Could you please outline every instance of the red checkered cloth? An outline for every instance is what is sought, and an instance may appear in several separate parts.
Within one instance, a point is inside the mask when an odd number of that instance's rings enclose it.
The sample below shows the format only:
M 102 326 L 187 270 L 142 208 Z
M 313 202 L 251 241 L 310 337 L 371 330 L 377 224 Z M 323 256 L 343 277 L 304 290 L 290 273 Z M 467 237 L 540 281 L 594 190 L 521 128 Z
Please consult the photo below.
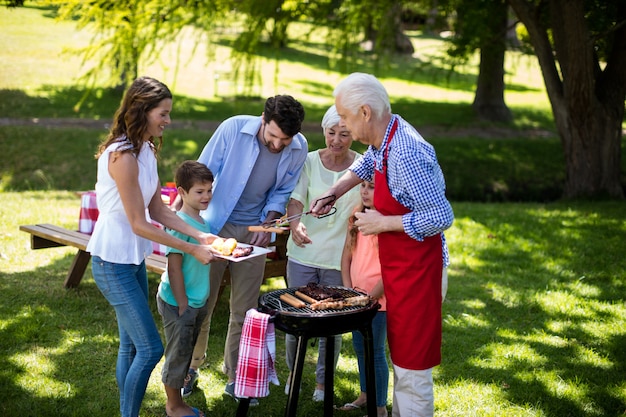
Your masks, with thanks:
M 257 398 L 269 396 L 269 383 L 280 385 L 274 365 L 276 352 L 275 347 L 275 337 L 274 324 L 269 321 L 269 315 L 253 309 L 247 311 L 242 330 L 239 348 L 239 353 L 235 385 L 235 396 L 243 398 Z
M 89 191 L 82 193 L 78 227 L 78 231 L 87 234 L 92 234 L 94 227 L 99 215 L 99 211 L 97 205 L 97 200 L 95 191 Z M 153 253 L 160 255 L 165 255 L 168 246 L 161 244 L 152 241 Z M 152 223 L 157 228 L 163 229 L 163 225 L 151 219 L 146 209 L 146 219 Z
M 156 242 L 152 242 L 153 252 L 155 254 L 164 256 L 166 254 L 167 246 Z M 160 229 L 164 229 L 163 225 L 149 218 L 148 214 L 147 213 L 147 218 L 151 223 L 154 226 Z
M 98 218 L 99 212 L 97 205 L 96 195 L 95 191 L 89 191 L 81 194 L 81 204 L 79 218 L 78 231 L 82 233 L 92 234 L 96 221 Z
M 161 194 L 162 200 L 166 205 L 171 206 L 174 202 L 178 194 L 177 189 L 176 187 L 161 187 Z

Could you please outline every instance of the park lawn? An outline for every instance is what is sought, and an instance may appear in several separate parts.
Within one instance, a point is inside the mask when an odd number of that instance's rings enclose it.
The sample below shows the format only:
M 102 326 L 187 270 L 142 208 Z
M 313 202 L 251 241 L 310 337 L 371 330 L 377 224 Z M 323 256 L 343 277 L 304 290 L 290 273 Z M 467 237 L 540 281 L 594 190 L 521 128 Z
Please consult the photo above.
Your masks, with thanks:
M 447 233 L 452 259 L 449 291 L 443 307 L 443 363 L 434 370 L 437 416 L 618 416 L 626 410 L 626 380 L 624 374 L 626 331 L 624 297 L 626 293 L 626 261 L 623 255 L 626 227 L 623 203 L 559 203 L 507 204 L 453 203 L 457 221 Z M 5 301 L 0 308 L 0 391 L 4 395 L 0 410 L 4 416 L 101 416 L 115 414 L 118 400 L 114 374 L 118 333 L 113 312 L 96 287 L 89 271 L 78 289 L 63 290 L 62 283 L 74 253 L 68 247 L 30 251 L 28 234 L 18 231 L 19 224 L 49 222 L 76 229 L 80 200 L 74 193 L 61 191 L 3 192 L 4 203 L 0 208 L 0 289 Z M 225 378 L 221 373 L 221 355 L 228 316 L 226 298 L 222 298 L 213 322 L 207 367 L 203 369 L 198 388 L 188 402 L 215 415 L 233 415 L 237 404 L 222 395 Z M 336 377 L 335 402 L 339 405 L 353 400 L 358 388 L 356 361 L 347 333 Z M 160 381 L 159 365 L 152 375 L 144 403 L 143 416 L 162 416 L 165 398 Z M 301 415 L 322 415 L 321 408 L 309 399 L 313 389 L 314 349 L 309 349 L 300 408 Z M 271 395 L 248 415 L 282 416 L 286 398 L 281 387 L 271 387 Z M 284 336 L 278 331 L 278 375 L 283 384 L 288 373 L 284 360 Z M 261 291 L 285 287 L 281 276 L 268 281 Z M 153 301 L 159 277 L 150 273 L 151 303 Z M 155 320 L 161 320 L 154 309 Z
M 449 293 L 443 307 L 443 363 L 434 370 L 437 416 L 618 416 L 626 411 L 625 257 L 626 211 L 622 202 L 481 203 L 463 202 L 474 198 L 496 201 L 502 197 L 493 191 L 524 188 L 525 194 L 555 189 L 563 179 L 563 163 L 544 89 L 534 61 L 514 55 L 508 63 L 506 99 L 517 119 L 501 136 L 484 136 L 492 127 L 474 121 L 468 107 L 473 97 L 475 68 L 464 68 L 448 76 L 442 66 L 414 64 L 441 49 L 441 41 L 411 33 L 421 56 L 408 58 L 387 70 L 383 80 L 391 92 L 394 109 L 425 132 L 434 126 L 439 127 L 426 137 L 434 143 L 450 190 L 466 192 L 464 198 L 452 201 L 457 221 L 447 233 L 452 259 Z M 103 121 L 101 129 L 0 126 L 0 197 L 0 290 L 5 300 L 0 307 L 0 411 L 5 416 L 106 416 L 118 413 L 118 396 L 114 375 L 118 334 L 113 311 L 97 289 L 88 271 L 80 287 L 69 291 L 61 287 L 73 256 L 72 248 L 30 250 L 28 235 L 18 230 L 19 225 L 48 222 L 76 229 L 79 210 L 77 192 L 94 186 L 95 162 L 91 157 L 120 98 L 120 92 L 100 85 L 80 108 L 75 106 L 85 91 L 76 81 L 80 71 L 80 61 L 62 53 L 63 47 L 83 45 L 89 37 L 76 31 L 70 22 L 56 22 L 48 9 L 35 7 L 13 10 L 0 7 L 0 21 L 6 46 L 0 53 L 0 111 L 4 118 L 83 118 Z M 215 83 L 220 59 L 208 64 L 198 55 L 179 68 L 170 66 L 173 45 L 164 45 L 162 61 L 144 66 L 143 70 L 168 82 L 176 94 L 174 119 L 194 121 L 219 120 L 236 113 L 260 114 L 262 99 L 233 100 L 228 77 Z M 289 92 L 306 103 L 308 125 L 317 127 L 340 75 L 329 70 L 319 46 L 301 39 L 284 54 L 276 84 L 271 60 L 267 60 L 261 95 Z M 228 310 L 223 297 L 214 318 L 206 368 L 189 403 L 217 416 L 234 414 L 236 404 L 222 395 L 225 379 L 220 370 Z M 166 182 L 181 159 L 195 159 L 211 131 L 195 128 L 169 129 L 159 165 L 161 179 Z M 335 402 L 339 405 L 354 400 L 359 382 L 349 335 L 345 335 L 335 386 Z M 160 380 L 160 363 L 152 374 L 141 416 L 163 416 L 165 397 Z M 309 352 L 299 414 L 311 416 L 322 415 L 319 405 L 312 402 L 314 349 Z M 281 387 L 272 387 L 270 395 L 248 415 L 282 416 L 286 399 Z M 286 381 L 283 336 L 278 332 L 279 380 Z M 159 277 L 150 274 L 151 301 L 156 321 L 160 320 L 153 302 Z M 285 286 L 282 277 L 269 279 L 262 292 Z M 323 145 L 319 132 L 307 132 L 313 150 Z
M 559 198 L 564 178 L 564 164 L 559 141 L 555 137 L 542 138 L 513 137 L 507 138 L 479 138 L 454 135 L 446 137 L 449 133 L 445 131 L 437 137 L 428 133 L 429 141 L 435 146 L 440 164 L 445 174 L 449 199 L 460 201 L 552 201 Z M 14 156 L 0 160 L 0 190 L 9 191 L 59 190 L 82 191 L 93 189 L 96 179 L 96 161 L 93 156 L 99 142 L 106 134 L 105 128 L 30 126 L 0 126 L 0 154 Z M 184 160 L 197 158 L 213 132 L 210 128 L 168 128 L 164 135 L 163 147 L 159 157 L 159 172 L 162 183 L 173 180 L 174 170 Z M 306 132 L 310 150 L 324 147 L 322 133 L 316 129 Z M 354 143 L 353 148 L 361 152 L 365 149 L 360 143 Z

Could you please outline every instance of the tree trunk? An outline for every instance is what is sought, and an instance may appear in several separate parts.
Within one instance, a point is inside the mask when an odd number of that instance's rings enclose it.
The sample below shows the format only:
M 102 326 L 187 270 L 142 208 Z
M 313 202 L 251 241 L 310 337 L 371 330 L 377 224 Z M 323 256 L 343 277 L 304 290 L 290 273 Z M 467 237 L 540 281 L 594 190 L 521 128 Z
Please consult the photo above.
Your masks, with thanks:
M 611 46 L 602 70 L 594 49 L 593 38 L 587 25 L 583 0 L 547 0 L 554 50 L 548 36 L 548 30 L 541 19 L 542 15 L 531 0 L 508 0 L 519 18 L 525 25 L 538 58 L 551 104 L 556 125 L 563 147 L 566 166 L 566 177 L 563 198 L 600 198 L 607 197 L 624 199 L 624 190 L 620 180 L 622 124 L 624 113 L 624 101 L 626 97 L 626 26 L 616 26 L 612 32 L 604 35 Z M 619 10 L 618 22 L 626 18 L 626 7 Z
M 437 17 L 439 12 L 438 9 L 438 0 L 431 0 L 430 6 L 425 24 L 424 31 L 429 34 L 435 34 L 437 25 Z
M 411 40 L 404 34 L 401 17 L 402 9 L 402 3 L 395 0 L 393 0 L 384 14 L 384 22 L 382 22 L 379 29 L 374 28 L 372 20 L 366 23 L 364 32 L 366 36 L 366 40 L 370 42 L 373 50 L 383 53 L 390 53 L 411 54 L 415 51 Z M 382 6 L 388 6 L 385 2 Z
M 623 190 L 620 182 L 621 156 L 621 127 L 623 116 L 623 110 L 620 117 L 615 117 L 600 106 L 593 109 L 584 108 L 579 104 L 575 103 L 569 113 L 568 128 L 559 130 L 564 149 L 564 155 L 567 162 L 566 167 L 566 179 L 563 197 L 568 198 L 591 197 L 623 197 Z
M 406 35 L 403 30 L 403 26 L 401 17 L 402 15 L 402 5 L 400 2 L 396 2 L 391 9 L 391 14 L 390 18 L 393 22 L 393 28 L 395 28 L 394 44 L 394 51 L 401 54 L 413 54 L 415 51 L 412 43 L 410 39 Z
M 504 100 L 504 61 L 506 48 L 507 20 L 508 4 L 498 1 L 491 4 L 489 12 L 490 17 L 488 22 L 489 28 L 487 32 L 493 36 L 487 36 L 481 40 L 479 73 L 474 101 L 472 107 L 481 119 L 497 122 L 509 122 L 512 118 L 511 113 Z

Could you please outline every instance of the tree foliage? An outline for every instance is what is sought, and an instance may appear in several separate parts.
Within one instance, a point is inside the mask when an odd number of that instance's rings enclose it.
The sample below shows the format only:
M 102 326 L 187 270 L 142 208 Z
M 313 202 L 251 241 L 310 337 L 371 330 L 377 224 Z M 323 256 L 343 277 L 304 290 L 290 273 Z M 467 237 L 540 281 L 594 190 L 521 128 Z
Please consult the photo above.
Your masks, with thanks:
M 158 56 L 161 46 L 169 42 L 173 42 L 184 28 L 191 26 L 210 32 L 218 16 L 224 14 L 223 4 L 218 1 L 207 2 L 183 0 L 129 0 L 122 2 L 111 0 L 84 1 L 80 0 L 49 0 L 48 3 L 58 6 L 58 18 L 74 20 L 79 28 L 89 27 L 93 34 L 90 44 L 76 51 L 82 58 L 85 65 L 89 62 L 98 62 L 88 69 L 83 77 L 87 85 L 98 83 L 127 86 L 138 76 L 139 65 L 152 63 Z
M 563 197 L 572 198 L 608 196 L 614 198 L 623 198 L 624 190 L 620 180 L 622 128 L 626 87 L 626 2 L 617 0 L 506 0 L 525 27 L 518 32 L 528 35 L 522 38 L 530 47 L 523 50 L 534 52 L 538 58 L 564 152 L 567 170 Z M 454 46 L 449 52 L 452 57 L 465 58 L 477 48 L 481 51 L 480 71 L 473 108 L 490 110 L 497 109 L 498 97 L 494 92 L 502 76 L 502 61 L 495 54 L 500 48 L 499 38 L 504 38 L 506 24 L 501 17 L 503 12 L 493 14 L 504 1 L 472 0 L 447 0 L 446 5 L 456 10 Z M 492 98 L 480 100 L 485 93 Z M 493 65 L 486 64 L 489 59 Z M 488 75 L 483 77 L 485 69 Z
M 269 46 L 275 59 L 280 57 L 281 49 L 287 46 L 289 42 L 288 27 L 290 23 L 301 21 L 312 21 L 314 27 L 326 30 L 327 44 L 331 49 L 329 67 L 338 69 L 343 72 L 347 72 L 352 63 L 360 58 L 364 48 L 375 53 L 382 58 L 400 52 L 413 52 L 411 42 L 404 35 L 399 21 L 401 8 L 404 2 L 396 0 L 318 0 L 305 2 L 294 0 L 272 0 L 263 3 L 252 0 L 238 2 L 237 11 L 245 16 L 244 30 L 235 41 L 233 54 L 236 78 L 244 80 L 246 88 L 256 81 L 258 58 L 256 52 L 263 43 Z M 273 76 L 278 77 L 278 69 Z
M 218 25 L 228 25 L 238 29 L 233 45 L 232 60 L 234 72 L 233 77 L 243 88 L 243 96 L 250 93 L 259 76 L 260 56 L 257 52 L 261 46 L 268 46 L 274 58 L 279 59 L 282 49 L 289 44 L 288 28 L 291 23 L 303 20 L 312 22 L 319 27 L 328 29 L 328 41 L 334 52 L 329 65 L 345 70 L 349 67 L 346 63 L 357 59 L 366 40 L 370 42 L 370 50 L 383 58 L 397 52 L 412 52 L 410 41 L 403 34 L 399 20 L 401 10 L 407 4 L 421 3 L 396 0 L 311 0 L 306 2 L 295 0 L 219 0 L 208 2 L 193 0 L 132 0 L 121 2 L 110 0 L 46 0 L 59 8 L 59 19 L 74 19 L 80 29 L 88 25 L 94 34 L 90 45 L 76 51 L 85 62 L 98 62 L 86 71 L 83 78 L 88 86 L 97 83 L 128 85 L 137 75 L 139 66 L 148 64 L 157 58 L 160 46 L 175 39 L 185 27 L 195 27 L 200 34 L 197 39 L 214 39 Z M 278 67 L 274 76 L 278 78 Z
M 213 0 L 209 2 L 194 0 L 128 0 L 124 2 L 109 0 L 46 0 L 50 4 L 59 6 L 59 17 L 75 20 L 80 28 L 88 25 L 94 34 L 91 44 L 80 51 L 85 63 L 98 62 L 84 74 L 88 83 L 105 82 L 127 84 L 137 76 L 138 67 L 155 59 L 161 46 L 176 39 L 184 28 L 195 28 L 201 35 L 197 42 L 206 41 L 216 33 L 217 23 L 239 27 L 233 46 L 235 77 L 249 86 L 257 81 L 261 44 L 267 44 L 278 59 L 282 49 L 289 44 L 288 27 L 292 22 L 307 20 L 328 30 L 328 45 L 334 50 L 329 64 L 340 71 L 349 72 L 362 56 L 364 42 L 370 41 L 372 57 L 383 65 L 388 54 L 396 53 L 402 39 L 398 15 L 408 7 L 431 7 L 458 13 L 456 30 L 462 35 L 456 51 L 465 53 L 476 48 L 489 49 L 489 40 L 501 39 L 502 25 L 493 24 L 492 4 L 504 5 L 503 0 L 309 0 L 305 2 L 294 0 Z M 624 191 L 620 182 L 622 126 L 626 93 L 626 2 L 622 0 L 506 0 L 526 29 L 529 42 L 539 62 L 566 158 L 567 172 L 564 196 L 570 198 L 606 195 L 623 199 Z M 493 54 L 488 69 L 496 69 L 501 58 Z M 500 78 L 499 71 L 487 71 L 486 80 Z M 475 100 L 474 106 L 490 107 L 492 102 Z M 487 87 L 489 97 L 498 99 L 498 92 Z M 10 0 L 6 4 L 15 7 L 23 2 Z M 477 88 L 477 100 L 481 89 Z

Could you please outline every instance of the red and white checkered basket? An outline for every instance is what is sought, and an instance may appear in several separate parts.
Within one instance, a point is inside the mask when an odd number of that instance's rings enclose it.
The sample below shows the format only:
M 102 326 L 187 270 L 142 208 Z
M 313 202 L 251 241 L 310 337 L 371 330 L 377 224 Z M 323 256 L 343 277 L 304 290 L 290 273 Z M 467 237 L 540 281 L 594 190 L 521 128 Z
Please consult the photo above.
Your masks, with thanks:
M 152 242 L 153 249 L 153 253 L 158 255 L 162 255 L 164 256 L 166 254 L 167 246 L 154 242 Z M 147 213 L 146 214 L 146 215 L 149 221 L 156 227 L 162 229 L 164 229 L 163 225 L 155 221 L 150 219 Z
M 96 195 L 95 191 L 89 191 L 81 194 L 81 205 L 80 209 L 78 231 L 82 233 L 88 234 L 92 234 L 95 224 L 98 218 L 99 211 L 98 211 L 96 199 Z
M 97 205 L 96 194 L 94 190 L 82 193 L 81 198 L 81 203 L 78 226 L 78 231 L 87 234 L 92 234 L 94 229 L 95 224 L 98 218 L 99 212 Z M 164 245 L 152 242 L 153 249 L 153 253 L 160 255 L 165 255 L 167 247 Z M 163 226 L 159 223 L 150 219 L 146 211 L 146 218 L 156 227 L 163 229 Z

